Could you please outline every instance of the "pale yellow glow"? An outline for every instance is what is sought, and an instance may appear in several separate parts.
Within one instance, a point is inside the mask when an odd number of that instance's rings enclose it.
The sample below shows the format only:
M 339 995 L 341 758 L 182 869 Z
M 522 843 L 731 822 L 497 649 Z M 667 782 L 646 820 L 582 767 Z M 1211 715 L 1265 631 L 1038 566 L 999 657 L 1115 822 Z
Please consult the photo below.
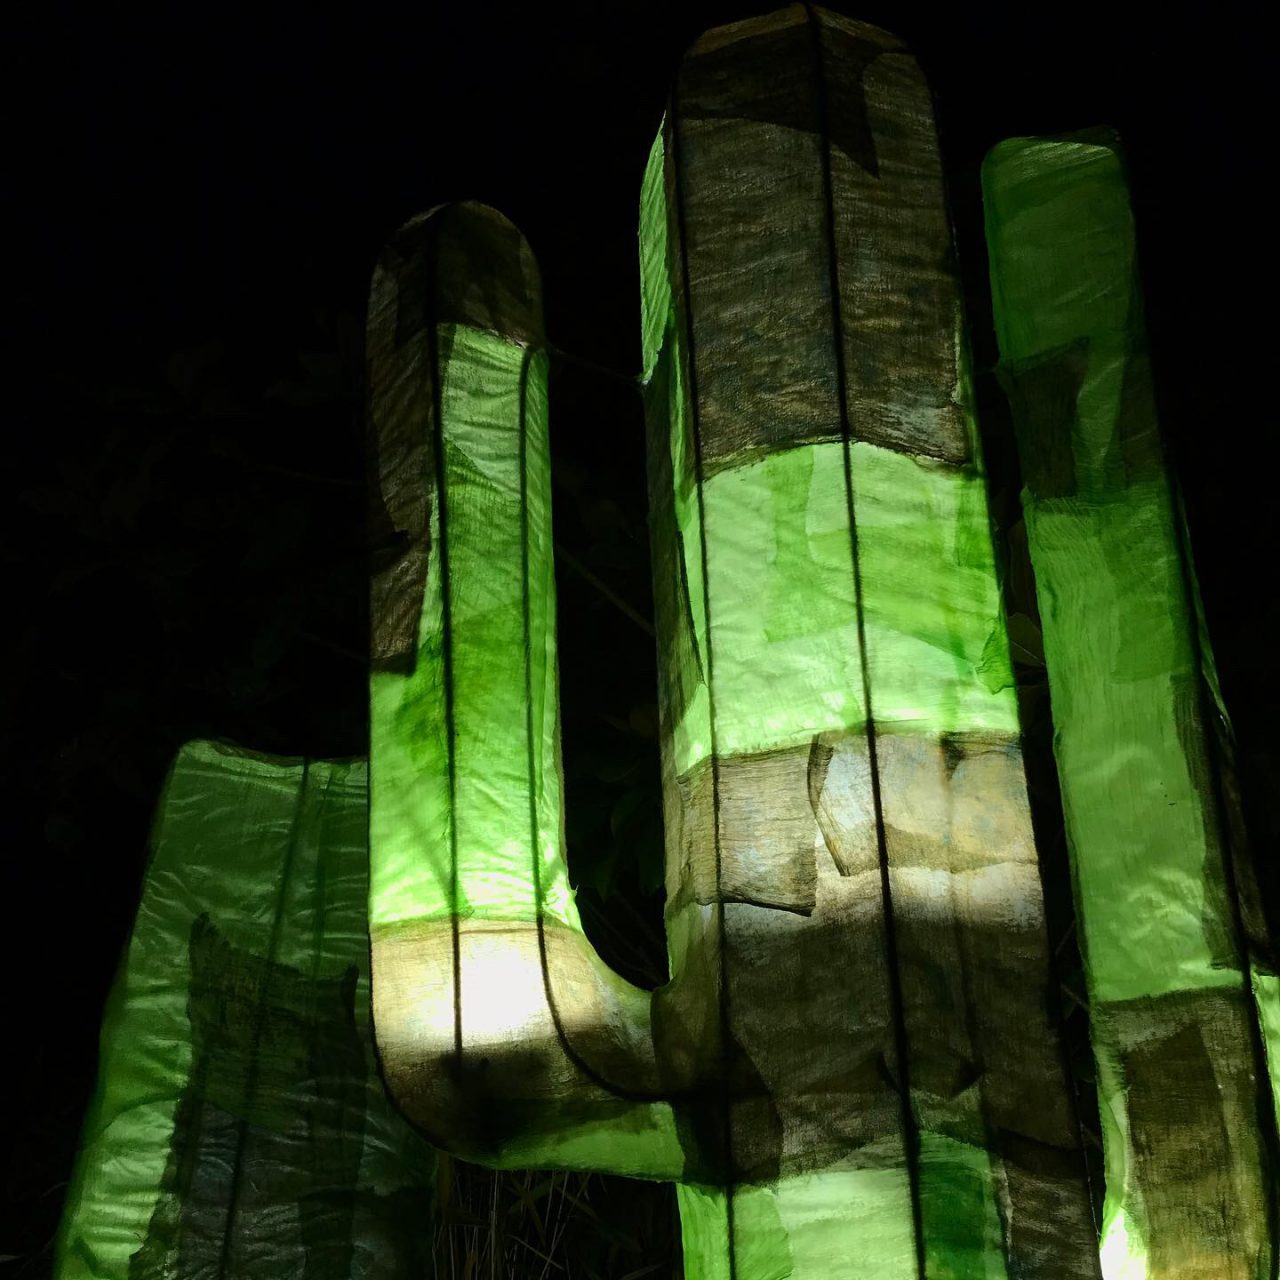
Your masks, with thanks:
M 462 973 L 462 1021 L 464 1042 L 469 1049 L 476 1050 L 524 1041 L 534 1030 L 549 1020 L 543 975 L 535 949 L 524 945 L 512 945 L 509 937 L 497 942 L 488 936 L 469 940 L 464 933 Z
M 1122 1205 L 1103 1227 L 1100 1244 L 1100 1257 L 1104 1280 L 1147 1280 L 1148 1270 L 1146 1255 L 1136 1238 L 1131 1237 L 1125 1212 Z

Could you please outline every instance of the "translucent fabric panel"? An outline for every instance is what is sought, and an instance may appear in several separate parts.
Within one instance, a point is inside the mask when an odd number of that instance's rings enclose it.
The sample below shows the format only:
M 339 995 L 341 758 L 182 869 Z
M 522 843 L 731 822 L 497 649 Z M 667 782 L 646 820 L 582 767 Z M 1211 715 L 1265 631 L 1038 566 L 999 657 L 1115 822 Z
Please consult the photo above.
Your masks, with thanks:
M 447 355 L 440 370 L 440 411 L 449 428 L 442 435 L 441 471 L 447 500 L 435 504 L 414 669 L 375 672 L 372 685 L 372 722 L 379 734 L 373 750 L 373 924 L 436 918 L 533 919 L 539 906 L 568 926 L 579 927 L 561 850 L 554 619 L 554 579 L 549 536 L 531 541 L 527 576 L 522 551 L 525 518 L 540 536 L 550 526 L 545 357 L 499 336 L 465 326 L 445 326 L 438 338 Z M 526 706 L 525 596 L 531 631 L 545 639 L 528 650 L 530 703 Z M 537 462 L 522 485 L 522 462 L 531 439 Z M 450 589 L 447 621 L 444 600 L 446 570 Z
M 137 919 L 104 1019 L 99 1074 L 59 1238 L 56 1271 L 61 1280 L 148 1280 L 152 1277 L 240 1276 L 399 1277 L 431 1274 L 432 1152 L 394 1110 L 378 1075 L 369 1023 L 365 764 L 271 759 L 205 741 L 184 746 L 168 777 L 157 815 Z
M 1228 1280 L 1254 1280 L 1276 1274 L 1274 1116 L 1263 1041 L 1275 1048 L 1274 963 L 1252 899 L 1248 851 L 1228 834 L 1235 827 L 1221 780 L 1231 742 L 1197 612 L 1189 556 L 1161 450 L 1149 371 L 1126 176 L 1114 138 L 1084 134 L 1077 138 L 1011 140 L 992 151 L 984 167 L 987 232 L 1001 365 L 1022 458 L 1024 511 L 1040 606 L 1055 728 L 1055 744 L 1078 906 L 1102 1109 L 1107 1181 L 1102 1251 L 1109 1280 L 1210 1275 Z
M 754 592 L 712 592 L 718 647 L 718 739 L 723 751 L 736 755 L 809 740 L 817 732 L 861 728 L 864 723 L 844 447 L 836 442 L 780 451 L 708 478 L 703 492 L 709 557 L 732 583 L 754 580 Z M 859 444 L 852 451 L 860 555 L 867 580 L 875 583 L 864 621 L 868 651 L 879 668 L 875 692 L 876 720 L 936 733 L 981 730 L 1016 733 L 1016 710 L 982 477 L 974 471 L 934 465 L 900 452 Z M 686 546 L 697 530 L 681 530 Z

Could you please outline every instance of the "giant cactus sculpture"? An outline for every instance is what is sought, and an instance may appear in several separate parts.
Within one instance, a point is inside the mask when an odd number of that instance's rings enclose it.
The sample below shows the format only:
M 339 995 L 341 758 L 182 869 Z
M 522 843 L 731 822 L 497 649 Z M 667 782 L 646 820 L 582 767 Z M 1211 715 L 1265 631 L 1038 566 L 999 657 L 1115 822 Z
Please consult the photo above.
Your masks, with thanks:
M 364 994 L 365 779 L 368 775 L 373 1007 L 383 1074 L 404 1111 L 440 1145 L 482 1163 L 598 1169 L 677 1183 L 688 1276 L 703 1280 L 1071 1280 L 1276 1280 L 1280 979 L 1231 790 L 1230 743 L 1174 494 L 1159 448 L 1124 174 L 1113 138 L 1017 139 L 994 150 L 984 170 L 995 320 L 1022 466 L 1098 1082 L 1106 1186 L 1098 1225 L 1052 996 L 1055 986 L 970 394 L 960 301 L 927 89 L 910 55 L 884 33 L 806 7 L 709 33 L 686 57 L 642 185 L 641 277 L 667 848 L 667 921 L 672 981 L 653 993 L 629 986 L 600 961 L 582 931 L 563 859 L 548 440 L 547 365 L 536 264 L 516 228 L 482 205 L 449 206 L 404 227 L 378 265 L 369 318 L 370 405 L 380 469 L 369 764 L 272 760 L 207 742 L 182 749 L 165 791 L 137 923 L 104 1024 L 102 1072 L 59 1239 L 59 1276 L 402 1275 L 423 1271 L 430 1156 L 376 1086 Z
M 688 1276 L 716 1280 L 1098 1277 L 1102 1270 L 1073 1091 L 1055 1018 L 1055 987 L 970 390 L 960 298 L 927 86 L 907 50 L 885 33 L 803 6 L 704 35 L 685 59 L 643 183 L 641 217 L 643 344 L 658 632 L 671 982 L 651 993 L 627 985 L 595 956 L 577 917 L 562 851 L 545 344 L 536 265 L 517 230 L 481 205 L 450 206 L 405 226 L 376 271 L 368 317 L 371 419 L 378 450 L 383 548 L 374 583 L 370 835 L 374 1020 L 386 1080 L 404 1111 L 437 1142 L 475 1161 L 594 1169 L 677 1182 Z M 1167 1258 L 1134 1250 L 1108 1276 L 1181 1276 Z

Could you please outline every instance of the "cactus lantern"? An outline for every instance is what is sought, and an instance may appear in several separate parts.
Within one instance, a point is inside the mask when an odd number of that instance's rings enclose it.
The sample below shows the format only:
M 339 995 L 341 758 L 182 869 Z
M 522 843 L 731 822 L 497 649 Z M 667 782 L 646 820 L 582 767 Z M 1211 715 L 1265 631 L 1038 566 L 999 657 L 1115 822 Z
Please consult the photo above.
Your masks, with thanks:
M 406 225 L 383 254 L 370 297 L 368 356 L 385 551 L 374 578 L 370 825 L 374 1022 L 386 1080 L 405 1112 L 437 1143 L 480 1163 L 594 1169 L 677 1182 L 689 1277 L 1097 1276 L 1099 1264 L 1078 1126 L 1052 1006 L 1050 953 L 970 389 L 961 304 L 928 86 L 897 39 L 833 15 L 799 7 L 706 34 L 686 56 L 642 186 L 640 247 L 652 537 L 659 648 L 670 982 L 653 993 L 627 985 L 597 958 L 578 920 L 562 850 L 545 343 L 536 264 L 518 231 L 489 208 L 451 205 Z
M 382 257 L 371 292 L 368 356 L 384 550 L 374 576 L 370 832 L 374 1023 L 386 1080 L 405 1113 L 437 1143 L 478 1163 L 591 1169 L 676 1182 L 687 1275 L 702 1280 L 1108 1279 L 1275 1276 L 1275 973 L 1242 854 L 1210 831 L 1230 810 L 1214 787 L 1209 735 L 1212 662 L 1198 634 L 1145 368 L 1127 196 L 1112 143 L 1007 144 L 985 169 L 997 328 L 1025 477 L 1029 544 L 1041 600 L 1071 861 L 1103 1118 L 1105 1194 L 1086 1159 L 1078 1069 L 1070 1063 L 1021 750 L 1019 716 L 973 408 L 966 332 L 929 90 L 910 52 L 886 33 L 804 5 L 707 33 L 685 56 L 642 185 L 640 220 L 643 370 L 660 685 L 669 983 L 651 992 L 630 986 L 598 959 L 579 922 L 563 854 L 545 341 L 537 266 L 518 231 L 490 208 L 452 204 L 404 226 Z

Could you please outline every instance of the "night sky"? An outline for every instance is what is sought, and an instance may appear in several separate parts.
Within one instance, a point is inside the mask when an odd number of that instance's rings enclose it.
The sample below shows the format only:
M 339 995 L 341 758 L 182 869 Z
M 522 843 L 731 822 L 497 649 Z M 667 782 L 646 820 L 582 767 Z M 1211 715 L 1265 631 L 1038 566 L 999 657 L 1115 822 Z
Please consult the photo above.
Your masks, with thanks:
M 622 376 L 640 366 L 636 222 L 640 176 L 680 51 L 702 28 L 774 8 L 754 3 L 319 4 L 209 5 L 196 0 L 162 7 L 37 5 L 5 17 L 8 207 L 5 565 L 11 609 L 5 629 L 5 1057 L 17 1074 L 6 1095 L 0 1274 L 43 1277 L 93 1075 L 101 1007 L 136 906 L 151 813 L 171 754 L 188 737 L 215 736 L 273 753 L 350 756 L 364 753 L 365 544 L 361 402 L 363 307 L 381 244 L 405 218 L 445 200 L 474 197 L 497 206 L 521 226 L 542 263 L 548 331 L 557 347 Z M 1129 155 L 1162 420 L 1187 501 L 1193 544 L 1259 851 L 1280 848 L 1274 409 L 1271 300 L 1275 208 L 1262 194 L 1275 149 L 1269 118 L 1273 55 L 1261 36 L 1263 6 L 1166 4 L 1156 17 L 1115 2 L 1074 5 L 831 4 L 902 35 L 913 45 L 933 83 L 980 371 L 993 363 L 976 176 L 983 152 L 1001 137 L 1109 124 L 1121 130 Z M 653 639 L 615 603 L 649 612 L 642 421 L 627 380 L 566 362 L 555 373 L 552 399 L 557 541 L 608 590 L 559 565 L 570 851 L 605 940 L 610 919 L 642 943 L 609 953 L 630 977 L 658 979 L 661 961 Z

